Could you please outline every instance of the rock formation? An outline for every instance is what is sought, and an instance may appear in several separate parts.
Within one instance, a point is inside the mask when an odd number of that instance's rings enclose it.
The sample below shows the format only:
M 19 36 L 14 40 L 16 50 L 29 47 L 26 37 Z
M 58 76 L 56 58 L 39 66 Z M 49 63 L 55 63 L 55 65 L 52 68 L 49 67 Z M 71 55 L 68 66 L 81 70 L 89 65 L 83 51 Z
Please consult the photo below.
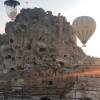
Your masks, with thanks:
M 41 8 L 35 8 L 33 9 L 22 9 L 20 13 L 16 18 L 14 22 L 11 22 L 7 23 L 5 31 L 6 31 L 6 35 L 0 35 L 0 49 L 1 47 L 0 54 L 0 68 L 2 72 L 7 74 L 11 71 L 18 71 L 22 70 L 26 71 L 23 76 L 25 80 L 23 81 L 27 80 L 28 84 L 36 86 L 41 86 L 40 84 L 43 83 L 42 86 L 48 84 L 50 85 L 54 84 L 55 86 L 55 83 L 57 87 L 61 86 L 65 86 L 64 84 L 65 80 L 64 78 L 62 79 L 64 73 L 69 71 L 69 69 L 73 70 L 78 68 L 73 68 L 77 65 L 88 64 L 92 64 L 94 60 L 90 57 L 85 54 L 80 47 L 77 47 L 75 34 L 73 32 L 72 27 L 65 17 L 58 14 L 58 16 L 54 16 L 51 11 L 45 11 Z M 69 88 L 73 86 L 74 80 L 69 80 L 69 82 L 72 82 L 71 86 L 67 85 L 66 88 Z M 58 77 L 52 77 L 56 75 L 60 76 L 59 80 Z
M 45 12 L 43 9 L 39 8 L 34 8 L 36 9 L 22 9 L 21 12 L 16 18 L 14 22 L 11 22 L 7 23 L 6 28 L 6 32 L 8 39 L 9 43 L 10 44 L 5 47 L 7 50 L 8 48 L 13 52 L 12 55 L 6 55 L 10 57 L 7 58 L 11 60 L 11 63 L 14 63 L 15 69 L 17 68 L 18 69 L 22 68 L 23 69 L 28 67 L 25 67 L 29 65 L 37 67 L 38 66 L 53 67 L 58 67 L 59 65 L 59 60 L 60 60 L 69 65 L 73 64 L 77 64 L 92 63 L 91 58 L 85 55 L 81 48 L 79 48 L 76 44 L 76 38 L 72 30 L 72 28 L 70 24 L 64 17 L 59 14 L 57 15 L 59 16 L 53 16 L 51 11 L 49 11 Z M 8 52 L 10 52 L 9 49 Z

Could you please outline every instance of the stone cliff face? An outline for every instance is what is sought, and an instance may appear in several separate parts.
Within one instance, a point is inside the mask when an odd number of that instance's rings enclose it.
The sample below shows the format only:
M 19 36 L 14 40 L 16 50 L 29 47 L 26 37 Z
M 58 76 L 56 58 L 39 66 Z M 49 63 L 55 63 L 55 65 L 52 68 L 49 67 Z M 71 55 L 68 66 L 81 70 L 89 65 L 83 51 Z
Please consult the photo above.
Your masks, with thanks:
M 83 52 L 81 48 L 76 45 L 76 38 L 74 33 L 73 32 L 72 27 L 69 22 L 67 22 L 66 18 L 58 14 L 58 16 L 54 16 L 51 11 L 45 11 L 41 8 L 36 8 L 32 9 L 22 9 L 20 13 L 16 18 L 14 22 L 11 22 L 7 23 L 5 31 L 6 31 L 6 35 L 5 36 L 1 35 L 2 39 L 0 39 L 0 49 L 1 47 L 0 54 L 0 69 L 4 72 L 6 73 L 12 70 L 28 70 L 32 69 L 35 70 L 33 74 L 33 70 L 30 78 L 34 81 L 35 78 L 36 84 L 33 82 L 32 84 L 39 85 L 36 83 L 40 83 L 43 81 L 43 77 L 47 77 L 49 81 L 53 77 L 52 75 L 59 75 L 63 77 L 64 76 L 60 74 L 63 72 L 68 71 L 67 69 L 75 70 L 74 69 L 74 65 L 87 64 L 92 64 L 94 60 Z M 59 83 L 57 87 L 65 85 L 62 85 L 64 80 L 58 80 L 56 77 L 57 81 L 54 83 Z M 29 79 L 29 74 L 31 73 L 27 73 L 24 75 L 26 80 Z M 74 80 L 70 80 L 72 82 L 72 86 Z M 29 83 L 31 84 L 28 80 L 28 85 Z M 68 84 L 68 88 L 70 87 Z
M 53 66 L 57 67 L 62 65 L 57 64 L 59 63 L 59 60 L 67 65 L 76 64 L 90 63 L 92 62 L 90 57 L 86 56 L 82 50 L 76 44 L 76 38 L 73 32 L 72 28 L 70 24 L 64 17 L 59 14 L 57 15 L 59 16 L 53 16 L 51 11 L 49 11 L 45 12 L 43 9 L 39 8 L 35 8 L 33 9 L 22 9 L 21 12 L 16 18 L 14 22 L 11 22 L 7 23 L 6 28 L 6 33 L 8 37 L 9 43 L 10 44 L 6 46 L 5 49 L 11 49 L 6 52 L 14 52 L 10 55 L 6 55 L 10 61 L 9 63 L 14 63 L 14 65 L 13 66 L 18 69 L 23 68 L 21 69 L 27 68 L 25 67 L 29 65 L 34 66 L 44 66 L 48 67 Z

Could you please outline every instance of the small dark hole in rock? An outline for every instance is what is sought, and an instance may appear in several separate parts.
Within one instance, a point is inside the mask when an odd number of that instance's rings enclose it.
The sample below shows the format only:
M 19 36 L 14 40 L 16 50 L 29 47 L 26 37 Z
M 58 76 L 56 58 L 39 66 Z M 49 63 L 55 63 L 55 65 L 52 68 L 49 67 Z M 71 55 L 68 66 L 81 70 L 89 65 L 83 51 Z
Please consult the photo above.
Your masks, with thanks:
M 11 58 L 11 55 L 8 55 L 4 58 L 9 59 Z
M 51 55 L 49 56 L 54 57 L 54 55 Z
M 27 48 L 29 51 L 31 49 L 31 45 L 28 45 Z
M 64 66 L 64 62 L 60 62 L 58 63 L 62 66 Z
M 12 71 L 16 70 L 14 68 L 10 68 L 11 72 Z
M 35 61 L 32 63 L 37 64 Z
M 42 52 L 46 51 L 46 48 L 40 48 L 39 51 Z
M 67 57 L 67 55 L 64 55 L 64 57 Z
M 41 38 L 43 37 L 39 37 L 39 40 L 43 39 Z
M 13 43 L 15 41 L 12 39 L 10 39 L 10 43 Z
M 51 100 L 51 99 L 45 96 L 46 97 L 43 97 L 39 100 Z
M 48 83 L 49 85 L 53 85 L 53 81 L 50 80 Z

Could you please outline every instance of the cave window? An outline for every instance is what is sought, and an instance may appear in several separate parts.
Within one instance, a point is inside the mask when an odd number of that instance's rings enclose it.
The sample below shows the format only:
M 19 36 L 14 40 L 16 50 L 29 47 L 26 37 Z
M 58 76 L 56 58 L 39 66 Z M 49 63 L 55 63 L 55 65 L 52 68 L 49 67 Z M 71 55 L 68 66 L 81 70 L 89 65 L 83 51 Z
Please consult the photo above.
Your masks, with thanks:
M 10 39 L 10 43 L 13 43 L 15 41 L 12 39 Z
M 62 66 L 64 66 L 64 62 L 59 61 L 61 62 L 58 63 Z
M 49 56 L 54 57 L 54 55 L 51 55 Z
M 27 48 L 29 51 L 31 49 L 31 45 L 28 45 Z
M 40 35 L 39 40 L 42 40 L 42 36 L 41 37 Z
M 48 85 L 53 85 L 53 81 L 51 79 L 49 82 L 48 80 Z
M 10 68 L 10 71 L 14 71 L 15 69 L 14 68 Z
M 40 98 L 40 100 L 51 100 L 51 99 L 45 96 L 45 97 Z
M 39 51 L 42 52 L 46 51 L 46 48 L 39 48 Z
M 64 57 L 67 57 L 67 55 L 64 55 Z
M 8 59 L 11 59 L 11 55 L 8 55 L 4 58 Z
M 34 60 L 33 64 L 37 64 Z

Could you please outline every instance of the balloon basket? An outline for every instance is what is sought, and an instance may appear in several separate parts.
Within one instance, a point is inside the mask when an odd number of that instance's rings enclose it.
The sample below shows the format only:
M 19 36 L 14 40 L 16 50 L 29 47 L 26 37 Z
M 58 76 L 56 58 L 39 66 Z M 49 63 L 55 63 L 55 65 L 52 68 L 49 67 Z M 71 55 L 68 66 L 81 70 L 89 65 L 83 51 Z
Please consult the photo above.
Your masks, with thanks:
M 83 43 L 82 47 L 86 47 L 85 43 L 84 45 Z

